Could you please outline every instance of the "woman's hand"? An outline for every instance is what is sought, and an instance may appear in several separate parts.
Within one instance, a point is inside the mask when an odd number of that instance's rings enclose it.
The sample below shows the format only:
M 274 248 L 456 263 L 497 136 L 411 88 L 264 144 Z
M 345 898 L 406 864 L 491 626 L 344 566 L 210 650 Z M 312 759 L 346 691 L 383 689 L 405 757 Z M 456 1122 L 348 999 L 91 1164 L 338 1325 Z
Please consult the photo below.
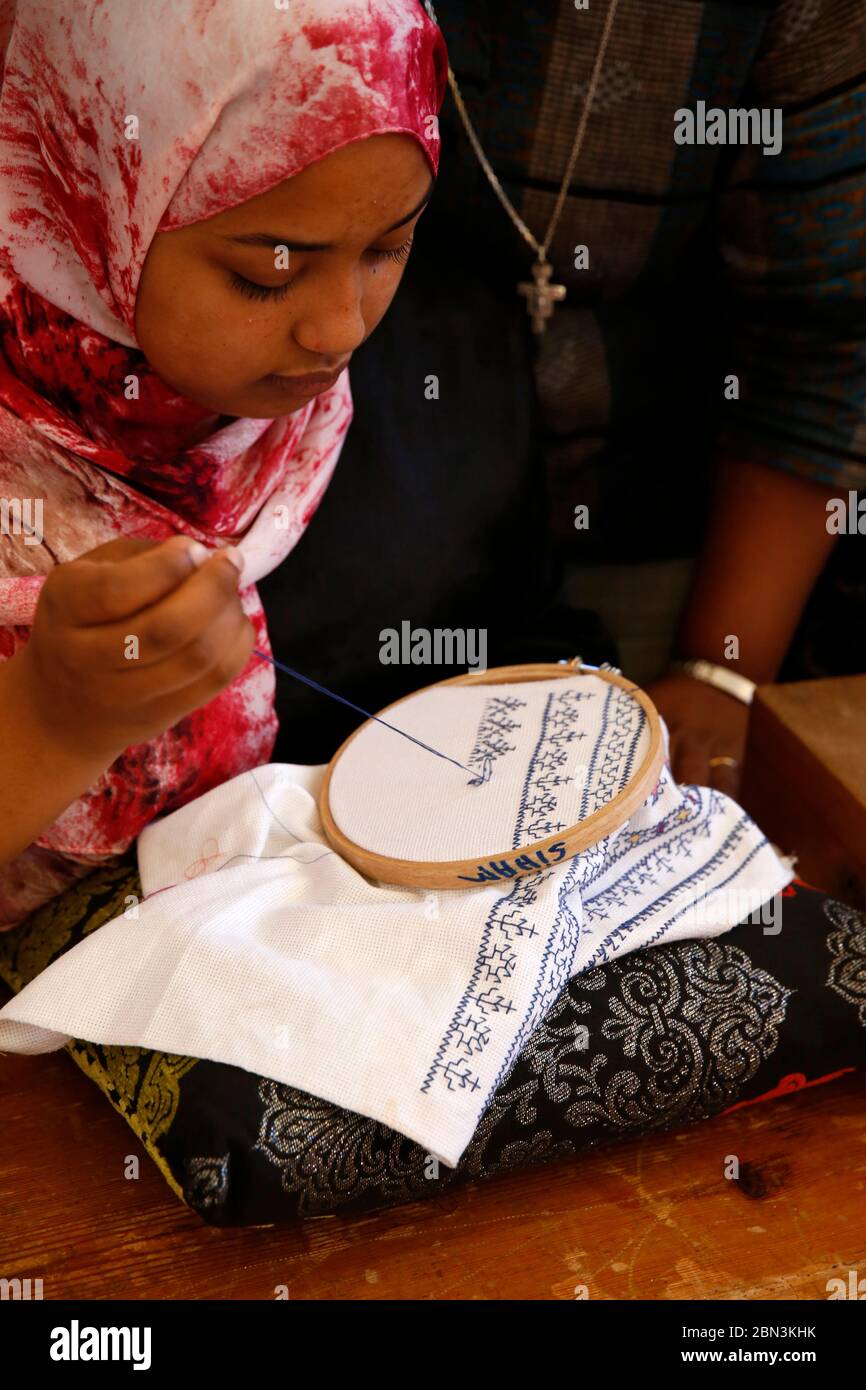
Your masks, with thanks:
M 671 766 L 677 782 L 711 786 L 736 798 L 739 790 L 749 712 L 747 705 L 718 689 L 683 673 L 671 673 L 650 684 L 647 691 L 667 724 L 671 738 Z M 720 762 L 710 762 L 722 758 L 735 759 L 735 766 Z
M 238 675 L 248 662 L 254 641 L 253 627 L 242 611 L 238 590 L 241 562 L 236 550 L 211 552 L 189 538 L 175 537 L 161 544 L 138 540 L 113 541 L 57 567 L 47 576 L 40 598 L 29 643 L 17 656 L 35 715 L 51 742 L 108 765 L 128 746 L 153 738 L 211 699 Z

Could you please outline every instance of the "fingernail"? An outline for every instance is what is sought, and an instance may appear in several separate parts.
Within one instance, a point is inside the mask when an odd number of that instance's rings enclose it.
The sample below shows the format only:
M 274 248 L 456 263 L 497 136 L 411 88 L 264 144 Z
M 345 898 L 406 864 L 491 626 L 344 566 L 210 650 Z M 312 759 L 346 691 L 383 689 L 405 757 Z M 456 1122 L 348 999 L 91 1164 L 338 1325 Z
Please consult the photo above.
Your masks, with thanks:
M 231 546 L 223 549 L 220 553 L 230 560 L 237 569 L 239 576 L 243 573 L 244 565 L 244 557 L 238 547 Z
M 192 540 L 187 547 L 187 552 L 192 563 L 196 568 L 200 567 L 209 557 L 210 553 L 206 547 L 198 541 Z

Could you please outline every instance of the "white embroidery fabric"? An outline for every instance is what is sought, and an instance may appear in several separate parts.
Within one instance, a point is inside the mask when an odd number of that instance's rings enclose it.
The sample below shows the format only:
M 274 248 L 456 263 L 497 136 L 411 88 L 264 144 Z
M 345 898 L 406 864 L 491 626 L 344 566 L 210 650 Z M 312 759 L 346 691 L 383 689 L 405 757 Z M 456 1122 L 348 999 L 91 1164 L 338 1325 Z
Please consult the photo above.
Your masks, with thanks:
M 30 1053 L 57 1049 L 71 1037 L 216 1060 L 282 1082 L 388 1125 L 453 1167 L 468 1144 L 494 1090 L 571 975 L 639 948 L 677 939 L 718 935 L 783 889 L 794 875 L 739 806 L 715 790 L 676 786 L 666 765 L 655 793 L 620 830 L 578 857 L 524 877 L 439 893 L 378 885 L 364 878 L 328 846 L 315 805 L 325 769 L 273 764 L 245 773 L 146 829 L 138 842 L 144 901 L 89 936 L 52 964 L 0 1011 L 0 1049 Z M 602 761 L 611 734 L 596 720 L 595 756 Z M 465 774 L 452 769 L 463 790 Z

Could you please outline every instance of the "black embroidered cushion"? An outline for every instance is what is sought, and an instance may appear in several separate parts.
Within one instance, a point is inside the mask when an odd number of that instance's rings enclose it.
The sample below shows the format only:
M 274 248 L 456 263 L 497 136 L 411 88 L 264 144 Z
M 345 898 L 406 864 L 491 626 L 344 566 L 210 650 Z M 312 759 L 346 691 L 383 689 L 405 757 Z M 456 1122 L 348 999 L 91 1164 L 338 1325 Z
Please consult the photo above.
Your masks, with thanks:
M 797 883 L 783 894 L 782 933 L 747 923 L 717 938 L 651 947 L 571 979 L 497 1091 L 458 1167 L 450 1171 L 393 1130 L 293 1088 L 226 1065 L 128 1047 L 105 1047 L 73 1039 L 67 1051 L 132 1127 L 174 1192 L 212 1224 L 261 1224 L 328 1212 L 397 1204 L 507 1170 L 541 1163 L 622 1136 L 694 1122 L 748 1103 L 834 1080 L 866 1063 L 866 915 Z M 99 871 L 0 938 L 0 976 L 16 991 L 61 953 L 124 909 L 127 894 L 141 892 L 133 865 Z

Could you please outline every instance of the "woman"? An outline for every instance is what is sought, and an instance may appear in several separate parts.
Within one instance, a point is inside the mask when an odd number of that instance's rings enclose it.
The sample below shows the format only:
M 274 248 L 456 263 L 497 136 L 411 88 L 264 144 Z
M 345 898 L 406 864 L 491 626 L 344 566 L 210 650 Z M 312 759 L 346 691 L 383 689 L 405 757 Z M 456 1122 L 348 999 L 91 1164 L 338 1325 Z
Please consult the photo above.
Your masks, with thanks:
M 6 48 L 0 109 L 0 492 L 4 499 L 0 592 L 0 714 L 8 732 L 0 759 L 0 925 L 9 926 L 101 860 L 124 851 L 150 819 L 269 757 L 275 734 L 272 670 L 251 652 L 269 646 L 255 583 L 285 557 L 303 533 L 331 477 L 352 412 L 345 366 L 388 308 L 436 172 L 445 60 L 441 35 L 413 0 L 294 0 L 289 8 L 241 0 L 215 8 L 193 3 L 78 5 L 49 0 L 38 7 L 4 7 L 0 24 Z

